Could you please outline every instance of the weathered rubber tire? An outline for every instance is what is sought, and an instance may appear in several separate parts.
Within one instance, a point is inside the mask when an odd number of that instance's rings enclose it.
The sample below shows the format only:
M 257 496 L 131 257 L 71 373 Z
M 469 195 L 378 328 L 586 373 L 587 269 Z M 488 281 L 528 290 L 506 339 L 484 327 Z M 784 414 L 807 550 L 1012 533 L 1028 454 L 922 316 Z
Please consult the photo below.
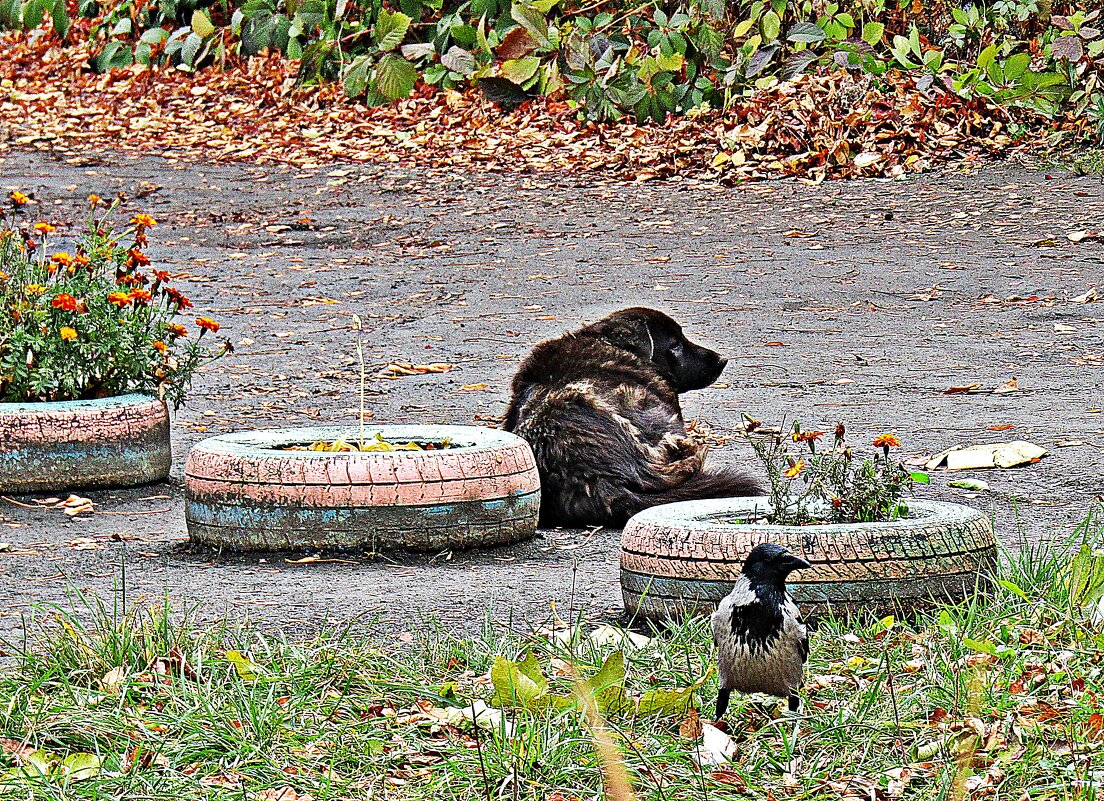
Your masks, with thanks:
M 991 519 L 985 513 L 955 504 L 910 499 L 908 519 L 881 523 L 819 525 L 798 527 L 726 522 L 769 510 L 768 498 L 742 498 L 682 502 L 648 509 L 633 517 L 622 531 L 621 580 L 625 608 L 632 614 L 657 621 L 709 613 L 731 589 L 751 548 L 763 542 L 777 543 L 810 562 L 813 567 L 791 574 L 788 584 L 794 599 L 808 612 L 868 610 L 878 612 L 923 604 L 934 599 L 960 600 L 977 588 L 980 574 L 991 571 L 997 563 L 996 546 Z
M 102 399 L 52 402 L 0 403 L 0 492 L 11 494 L 42 492 L 60 492 L 75 489 L 133 486 L 163 480 L 168 476 L 171 465 L 170 425 L 168 411 L 163 401 L 146 395 L 132 394 Z
M 524 440 L 508 432 L 469 426 L 393 426 L 365 426 L 366 439 L 381 433 L 389 442 L 451 440 L 459 446 L 441 450 L 346 453 L 283 450 L 279 446 L 325 440 L 358 438 L 360 427 L 285 429 L 232 434 L 204 440 L 192 449 L 186 464 L 186 518 L 190 539 L 196 543 L 244 551 L 275 551 L 307 548 L 372 550 L 405 549 L 430 551 L 508 544 L 534 535 L 539 511 L 539 480 L 532 451 Z

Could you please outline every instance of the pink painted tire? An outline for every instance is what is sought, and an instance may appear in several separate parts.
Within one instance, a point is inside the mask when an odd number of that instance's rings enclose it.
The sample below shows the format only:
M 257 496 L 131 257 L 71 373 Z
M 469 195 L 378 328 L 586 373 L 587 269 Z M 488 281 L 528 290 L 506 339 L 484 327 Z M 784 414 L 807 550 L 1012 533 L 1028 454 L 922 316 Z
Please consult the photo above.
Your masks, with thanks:
M 344 453 L 287 450 L 285 446 L 338 439 L 355 440 L 361 435 L 358 427 L 288 429 L 239 433 L 206 439 L 191 450 L 185 470 L 186 518 L 190 539 L 199 544 L 242 551 L 275 551 L 304 549 L 348 549 L 378 551 L 396 549 L 432 551 L 509 544 L 534 536 L 539 509 L 539 480 L 532 451 L 524 440 L 508 432 L 469 426 L 384 426 L 365 426 L 364 435 L 367 440 L 379 433 L 390 442 L 439 442 L 447 437 L 454 446 L 440 450 Z
M 620 566 L 624 605 L 631 614 L 658 620 L 708 614 L 731 589 L 750 550 L 760 543 L 776 543 L 810 562 L 813 567 L 792 574 L 788 583 L 791 594 L 805 612 L 848 611 L 887 612 L 938 601 L 958 601 L 977 591 L 997 565 L 997 549 L 991 518 L 985 513 L 959 504 L 909 499 L 910 517 L 888 522 L 799 526 L 782 526 L 740 521 L 757 518 L 769 509 L 769 498 L 753 497 L 682 502 L 646 509 L 629 520 L 622 532 Z
M 54 493 L 74 489 L 134 486 L 166 479 L 171 466 L 170 426 L 168 411 L 163 401 L 146 395 L 132 394 L 102 399 L 56 402 L 0 403 L 0 493 L 11 494 L 46 492 Z

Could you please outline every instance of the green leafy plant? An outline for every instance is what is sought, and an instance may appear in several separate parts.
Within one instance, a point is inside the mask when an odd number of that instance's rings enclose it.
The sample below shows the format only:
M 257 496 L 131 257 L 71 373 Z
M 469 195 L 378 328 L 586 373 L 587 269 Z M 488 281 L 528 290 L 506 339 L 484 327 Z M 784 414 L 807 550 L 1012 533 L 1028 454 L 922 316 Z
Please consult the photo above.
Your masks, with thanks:
M 753 449 L 765 467 L 770 487 L 770 505 L 769 522 L 781 525 L 804 525 L 820 523 L 850 523 L 894 520 L 908 515 L 908 505 L 901 499 L 913 483 L 929 483 L 926 473 L 910 471 L 889 457 L 891 449 L 901 445 L 893 434 L 883 434 L 873 440 L 874 452 L 869 458 L 858 457 L 846 443 L 843 423 L 836 426 L 831 447 L 818 449 L 818 442 L 826 435 L 820 431 L 803 431 L 796 421 L 788 430 L 784 423 L 780 431 L 762 433 L 762 423 L 744 414 L 745 424 Z
M 0 212 L 0 402 L 53 401 L 108 397 L 134 392 L 154 393 L 180 406 L 196 369 L 229 351 L 229 343 L 213 343 L 206 335 L 218 332 L 219 324 L 207 318 L 195 318 L 195 334 L 179 321 L 193 304 L 179 291 L 169 285 L 169 273 L 152 267 L 145 251 L 149 231 L 157 222 L 147 214 L 136 214 L 127 228 L 116 232 L 107 221 L 114 208 L 92 195 L 87 228 L 76 240 L 74 252 L 53 250 L 55 226 L 47 222 L 20 223 L 23 213 L 33 202 L 27 195 L 16 191 L 9 196 L 8 213 Z

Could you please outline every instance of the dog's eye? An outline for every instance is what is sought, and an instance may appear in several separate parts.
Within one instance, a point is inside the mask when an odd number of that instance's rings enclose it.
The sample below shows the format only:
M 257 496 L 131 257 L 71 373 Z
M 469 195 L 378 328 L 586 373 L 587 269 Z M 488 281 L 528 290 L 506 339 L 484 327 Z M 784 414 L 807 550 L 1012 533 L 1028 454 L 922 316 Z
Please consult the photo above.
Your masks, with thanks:
M 683 352 L 683 346 L 681 342 L 676 342 L 670 347 L 671 352 L 677 354 Z

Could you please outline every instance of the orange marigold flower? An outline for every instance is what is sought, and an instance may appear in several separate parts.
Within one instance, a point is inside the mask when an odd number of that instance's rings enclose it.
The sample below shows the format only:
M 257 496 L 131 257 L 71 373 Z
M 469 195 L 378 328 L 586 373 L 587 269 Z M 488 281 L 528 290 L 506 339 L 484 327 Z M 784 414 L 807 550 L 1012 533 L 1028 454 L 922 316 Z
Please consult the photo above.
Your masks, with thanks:
M 56 231 L 56 227 L 50 223 L 44 222 L 38 222 L 33 226 L 35 230 L 44 235 Z
M 87 256 L 78 253 L 73 260 L 73 264 L 76 266 L 80 266 L 84 267 L 90 265 L 90 262 Z
M 128 294 L 129 298 L 136 303 L 146 304 L 152 299 L 151 293 L 144 289 L 133 289 Z
M 805 460 L 800 458 L 796 460 L 791 460 L 790 465 L 783 473 L 784 476 L 789 479 L 793 479 L 799 476 L 806 468 L 808 464 Z
M 204 330 L 210 331 L 213 333 L 217 332 L 220 328 L 220 324 L 209 318 L 198 317 L 200 318 L 196 318 L 196 323 L 198 327 Z
M 7 281 L 10 277 L 6 272 L 0 271 L 0 281 Z
M 901 447 L 901 442 L 894 434 L 881 434 L 874 439 L 872 443 L 875 447 L 880 447 L 887 450 L 891 447 Z
M 141 266 L 147 266 L 151 263 L 149 257 L 137 248 L 133 248 L 128 251 L 127 265 L 130 267 Z
M 73 262 L 73 257 L 67 252 L 59 252 L 51 255 L 51 262 L 64 266 L 70 266 Z
M 810 431 L 808 432 L 794 432 L 793 437 L 793 442 L 815 442 L 824 436 L 824 432 L 818 431 Z
M 103 202 L 102 198 L 95 194 L 90 194 L 88 197 L 88 201 L 93 208 Z
M 113 292 L 109 294 L 107 298 L 109 302 L 121 308 L 125 307 L 130 303 L 131 299 L 127 293 L 121 292 Z
M 168 346 L 164 342 L 160 341 L 154 341 L 152 344 L 153 348 L 162 354 L 168 354 Z
M 164 288 L 165 294 L 177 305 L 178 311 L 182 311 L 192 307 L 193 303 L 177 289 L 169 287 Z
M 186 337 L 188 334 L 187 330 L 183 325 L 176 323 L 171 323 L 166 326 L 166 330 L 174 336 L 177 337 Z
M 8 196 L 13 207 L 22 207 L 30 202 L 30 197 L 19 191 L 14 191 Z
M 170 273 L 167 271 L 155 269 L 152 271 L 156 281 L 160 282 L 164 282 L 170 280 Z
M 157 225 L 156 220 L 149 215 L 145 214 L 136 214 L 135 217 L 131 220 L 132 225 L 142 228 L 152 227 Z
M 73 296 L 65 293 L 62 293 L 55 296 L 51 304 L 54 308 L 66 311 L 77 311 L 78 306 L 77 301 Z
M 64 326 L 59 329 L 59 335 L 63 341 L 71 341 L 77 339 L 78 335 L 76 329 L 66 326 Z

